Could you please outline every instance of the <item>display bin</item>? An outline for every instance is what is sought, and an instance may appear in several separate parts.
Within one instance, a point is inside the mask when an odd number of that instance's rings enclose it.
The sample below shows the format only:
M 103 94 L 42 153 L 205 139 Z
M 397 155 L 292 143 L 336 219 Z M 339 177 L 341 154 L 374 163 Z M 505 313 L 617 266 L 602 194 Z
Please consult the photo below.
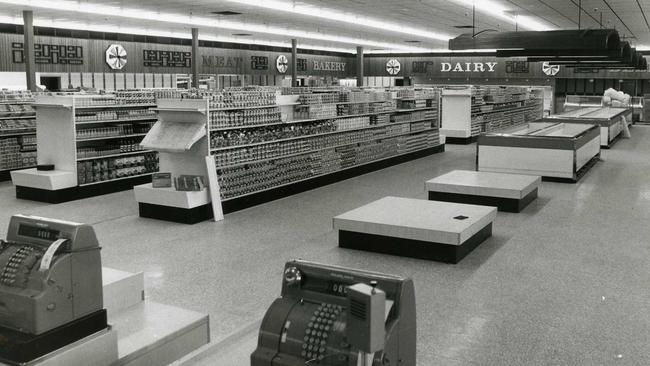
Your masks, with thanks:
M 477 170 L 506 173 L 537 175 L 542 176 L 544 180 L 576 183 L 600 158 L 600 132 L 598 126 L 586 124 L 535 122 L 493 133 L 484 134 L 479 137 L 477 147 Z

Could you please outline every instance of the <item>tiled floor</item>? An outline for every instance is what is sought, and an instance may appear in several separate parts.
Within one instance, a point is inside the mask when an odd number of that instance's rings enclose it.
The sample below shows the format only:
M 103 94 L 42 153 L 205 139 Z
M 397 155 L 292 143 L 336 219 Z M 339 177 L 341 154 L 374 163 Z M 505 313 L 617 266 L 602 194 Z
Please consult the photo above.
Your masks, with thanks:
M 191 226 L 138 218 L 132 191 L 56 205 L 15 200 L 12 185 L 0 183 L 0 236 L 4 237 L 9 216 L 17 212 L 94 223 L 102 246 L 105 266 L 130 271 L 145 271 L 147 296 L 156 301 L 210 313 L 213 348 L 199 364 L 210 365 L 247 365 L 256 340 L 256 326 L 273 300 L 278 296 L 283 265 L 289 259 L 300 258 L 414 277 L 416 287 L 418 326 L 418 365 L 495 365 L 650 365 L 650 127 L 633 127 L 633 139 L 620 141 L 610 150 L 603 150 L 602 159 L 578 184 L 542 183 L 539 199 L 520 214 L 498 213 L 493 236 L 457 265 L 452 265 L 339 249 L 331 224 L 331 217 L 387 195 L 426 199 L 424 181 L 454 169 L 474 169 L 475 146 L 448 146 L 445 152 L 229 215 L 223 223 L 206 222 Z

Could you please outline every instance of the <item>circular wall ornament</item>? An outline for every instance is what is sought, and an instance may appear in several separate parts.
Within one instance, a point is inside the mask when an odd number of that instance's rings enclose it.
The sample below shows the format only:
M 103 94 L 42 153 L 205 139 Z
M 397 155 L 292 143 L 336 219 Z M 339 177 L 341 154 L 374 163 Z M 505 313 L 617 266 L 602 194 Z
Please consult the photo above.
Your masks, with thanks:
M 401 63 L 396 59 L 390 59 L 386 64 L 386 71 L 387 71 L 389 75 L 398 75 L 401 70 Z
M 560 66 L 558 65 L 552 65 L 551 66 L 549 62 L 543 62 L 542 67 L 543 72 L 547 75 L 550 76 L 554 76 L 558 74 L 560 70 Z
M 119 44 L 111 44 L 106 51 L 106 56 L 105 60 L 108 65 L 111 69 L 117 70 L 121 70 L 127 63 L 127 52 L 123 46 Z
M 276 67 L 278 71 L 279 72 L 283 74 L 287 72 L 288 68 L 289 62 L 286 56 L 284 55 L 279 55 L 276 60 Z

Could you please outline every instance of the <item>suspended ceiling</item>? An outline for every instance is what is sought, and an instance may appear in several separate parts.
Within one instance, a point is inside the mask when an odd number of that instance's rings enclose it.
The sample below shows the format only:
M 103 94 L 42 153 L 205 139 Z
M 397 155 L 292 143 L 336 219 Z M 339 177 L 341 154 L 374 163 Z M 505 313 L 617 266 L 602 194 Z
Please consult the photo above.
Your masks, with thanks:
M 203 39 L 278 45 L 287 45 L 290 38 L 297 38 L 301 46 L 352 52 L 356 45 L 363 45 L 366 51 L 393 50 L 420 52 L 427 50 L 445 50 L 447 46 L 446 38 L 473 31 L 457 27 L 472 25 L 472 0 L 308 0 L 296 1 L 274 0 L 270 1 L 258 0 L 154 0 L 112 1 L 90 0 L 78 1 L 56 0 L 0 0 L 0 23 L 22 23 L 22 10 L 33 10 L 37 25 L 43 26 L 189 37 L 189 28 L 197 26 Z M 638 47 L 650 49 L 650 0 L 476 0 L 477 9 L 475 18 L 476 30 L 494 30 L 509 31 L 530 28 L 525 19 L 536 22 L 549 29 L 576 29 L 580 23 L 581 28 L 616 28 L 625 39 Z M 345 17 L 355 16 L 409 29 L 401 29 L 364 26 L 353 20 L 341 21 Z M 302 9 L 310 7 L 309 14 L 320 14 L 315 16 L 286 11 L 293 6 Z M 242 14 L 225 16 L 212 14 L 219 11 L 232 11 Z M 91 10 L 95 5 L 109 7 L 116 11 Z M 79 11 L 75 8 L 80 2 L 85 10 Z M 578 5 L 580 1 L 583 9 L 579 16 Z M 500 14 L 493 9 L 500 9 L 506 12 Z M 520 22 L 512 21 L 517 15 Z

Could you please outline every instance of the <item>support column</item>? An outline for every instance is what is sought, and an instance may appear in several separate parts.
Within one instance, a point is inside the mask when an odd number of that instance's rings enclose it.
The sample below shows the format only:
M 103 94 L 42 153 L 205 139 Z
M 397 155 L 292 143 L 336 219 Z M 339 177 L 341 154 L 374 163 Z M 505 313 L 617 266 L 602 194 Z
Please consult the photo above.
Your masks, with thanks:
M 191 28 L 192 34 L 192 87 L 199 89 L 199 38 L 198 40 L 199 32 L 199 28 Z
M 364 60 L 363 47 L 359 46 L 357 48 L 357 58 L 356 62 L 357 70 L 357 86 L 362 87 L 360 86 L 364 86 Z
M 298 86 L 297 69 L 297 41 L 296 39 L 292 39 L 292 56 L 291 60 L 292 80 L 292 84 L 293 88 Z
M 36 73 L 34 50 L 34 39 L 33 16 L 33 11 L 23 10 L 24 30 L 24 54 L 27 89 L 34 92 L 37 91 L 36 86 L 36 78 L 35 71 Z

